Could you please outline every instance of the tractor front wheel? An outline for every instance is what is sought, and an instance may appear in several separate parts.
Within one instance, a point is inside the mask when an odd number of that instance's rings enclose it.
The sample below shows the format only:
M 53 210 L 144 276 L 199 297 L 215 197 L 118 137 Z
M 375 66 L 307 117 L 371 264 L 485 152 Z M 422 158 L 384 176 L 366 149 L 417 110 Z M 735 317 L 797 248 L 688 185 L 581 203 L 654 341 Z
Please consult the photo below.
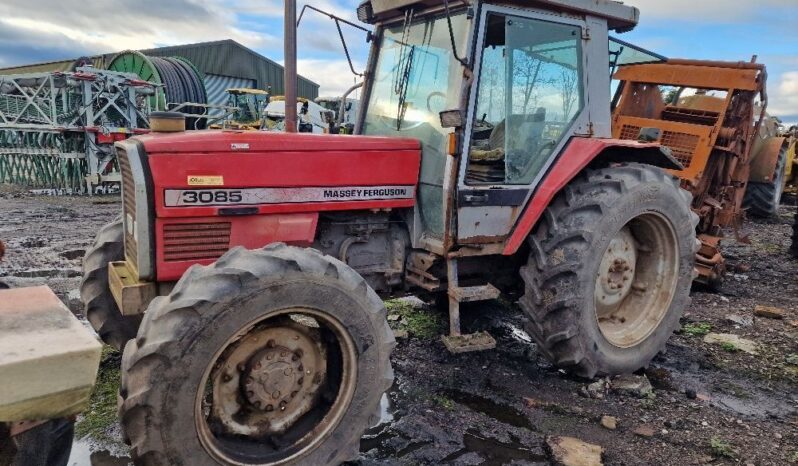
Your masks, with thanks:
M 530 321 L 528 326 L 542 353 L 557 365 L 583 377 L 633 372 L 647 365 L 654 356 L 663 349 L 690 300 L 689 293 L 694 274 L 694 259 L 698 244 L 694 233 L 698 218 L 690 209 L 691 194 L 679 188 L 679 181 L 658 168 L 639 164 L 591 170 L 569 184 L 551 203 L 529 240 L 531 250 L 528 264 L 521 271 L 526 288 L 520 304 Z
M 83 260 L 83 276 L 80 286 L 81 299 L 84 305 L 84 316 L 89 322 L 100 337 L 102 341 L 118 350 L 122 349 L 127 341 L 135 337 L 141 319 L 137 316 L 123 316 L 118 307 L 109 287 L 108 272 L 108 266 L 109 262 L 124 260 L 123 231 L 123 223 L 120 215 L 113 221 L 107 224 L 100 229 L 92 246 L 87 250 Z
M 385 306 L 361 276 L 340 261 L 312 250 L 277 244 L 258 250 L 232 249 L 211 266 L 192 266 L 168 296 L 156 298 L 150 305 L 136 339 L 129 341 L 123 356 L 119 419 L 136 465 L 243 465 L 336 464 L 356 458 L 363 430 L 376 423 L 380 398 L 394 381 L 389 356 L 395 342 L 387 323 Z

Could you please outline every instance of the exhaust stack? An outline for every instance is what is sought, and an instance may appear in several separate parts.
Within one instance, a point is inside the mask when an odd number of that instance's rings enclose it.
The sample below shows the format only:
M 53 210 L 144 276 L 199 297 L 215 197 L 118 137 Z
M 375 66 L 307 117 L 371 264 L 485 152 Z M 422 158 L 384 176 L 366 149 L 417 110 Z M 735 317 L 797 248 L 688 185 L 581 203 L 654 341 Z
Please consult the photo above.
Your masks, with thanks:
M 285 109 L 285 131 L 291 133 L 297 132 L 297 72 L 296 68 L 297 58 L 297 39 L 296 0 L 285 0 L 284 41 L 284 87 Z

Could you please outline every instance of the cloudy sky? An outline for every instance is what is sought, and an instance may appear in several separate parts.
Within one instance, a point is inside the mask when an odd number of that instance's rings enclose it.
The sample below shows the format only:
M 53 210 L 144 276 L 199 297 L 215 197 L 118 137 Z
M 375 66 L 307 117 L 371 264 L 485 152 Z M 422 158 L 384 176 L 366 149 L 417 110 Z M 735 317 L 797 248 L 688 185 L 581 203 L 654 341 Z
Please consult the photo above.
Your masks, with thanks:
M 135 2 L 119 0 L 3 0 L 0 4 L 0 67 L 70 58 L 88 54 L 232 38 L 277 61 L 282 61 L 282 24 L 283 2 L 279 0 L 139 0 Z M 626 0 L 641 9 L 641 22 L 637 29 L 619 37 L 671 57 L 735 60 L 748 60 L 755 54 L 768 66 L 769 76 L 770 112 L 790 122 L 798 122 L 798 0 Z M 338 94 L 353 83 L 335 29 L 327 18 L 311 13 L 300 25 L 299 69 L 302 74 L 321 84 L 321 95 Z M 310 4 L 353 20 L 357 0 L 308 0 Z M 346 34 L 357 65 L 362 68 L 367 49 L 363 34 L 347 29 Z

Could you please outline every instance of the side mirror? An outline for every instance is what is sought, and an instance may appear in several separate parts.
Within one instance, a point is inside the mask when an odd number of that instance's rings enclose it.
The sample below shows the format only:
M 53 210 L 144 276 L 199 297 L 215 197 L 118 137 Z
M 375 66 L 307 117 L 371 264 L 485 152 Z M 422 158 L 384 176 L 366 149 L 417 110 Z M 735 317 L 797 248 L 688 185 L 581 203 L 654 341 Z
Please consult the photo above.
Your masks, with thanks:
M 439 112 L 440 124 L 442 128 L 457 128 L 465 126 L 465 119 L 463 113 L 460 109 L 451 109 Z

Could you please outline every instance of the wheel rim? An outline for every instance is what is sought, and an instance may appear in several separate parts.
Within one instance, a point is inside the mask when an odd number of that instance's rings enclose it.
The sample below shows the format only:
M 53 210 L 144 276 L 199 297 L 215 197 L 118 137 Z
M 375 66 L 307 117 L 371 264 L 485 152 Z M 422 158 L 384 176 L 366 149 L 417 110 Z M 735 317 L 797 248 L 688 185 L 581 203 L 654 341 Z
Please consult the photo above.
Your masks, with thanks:
M 604 253 L 596 275 L 595 292 L 595 313 L 599 328 L 604 337 L 614 346 L 626 348 L 638 345 L 653 333 L 667 313 L 672 301 L 679 276 L 679 257 L 676 233 L 671 223 L 662 215 L 655 213 L 647 213 L 632 219 L 613 237 Z
M 214 356 L 199 385 L 195 403 L 195 416 L 197 431 L 203 447 L 215 459 L 225 464 L 248 465 L 276 465 L 296 461 L 317 447 L 342 420 L 354 393 L 356 378 L 356 356 L 354 344 L 349 334 L 339 322 L 322 312 L 305 308 L 285 310 L 254 322 L 229 339 Z

